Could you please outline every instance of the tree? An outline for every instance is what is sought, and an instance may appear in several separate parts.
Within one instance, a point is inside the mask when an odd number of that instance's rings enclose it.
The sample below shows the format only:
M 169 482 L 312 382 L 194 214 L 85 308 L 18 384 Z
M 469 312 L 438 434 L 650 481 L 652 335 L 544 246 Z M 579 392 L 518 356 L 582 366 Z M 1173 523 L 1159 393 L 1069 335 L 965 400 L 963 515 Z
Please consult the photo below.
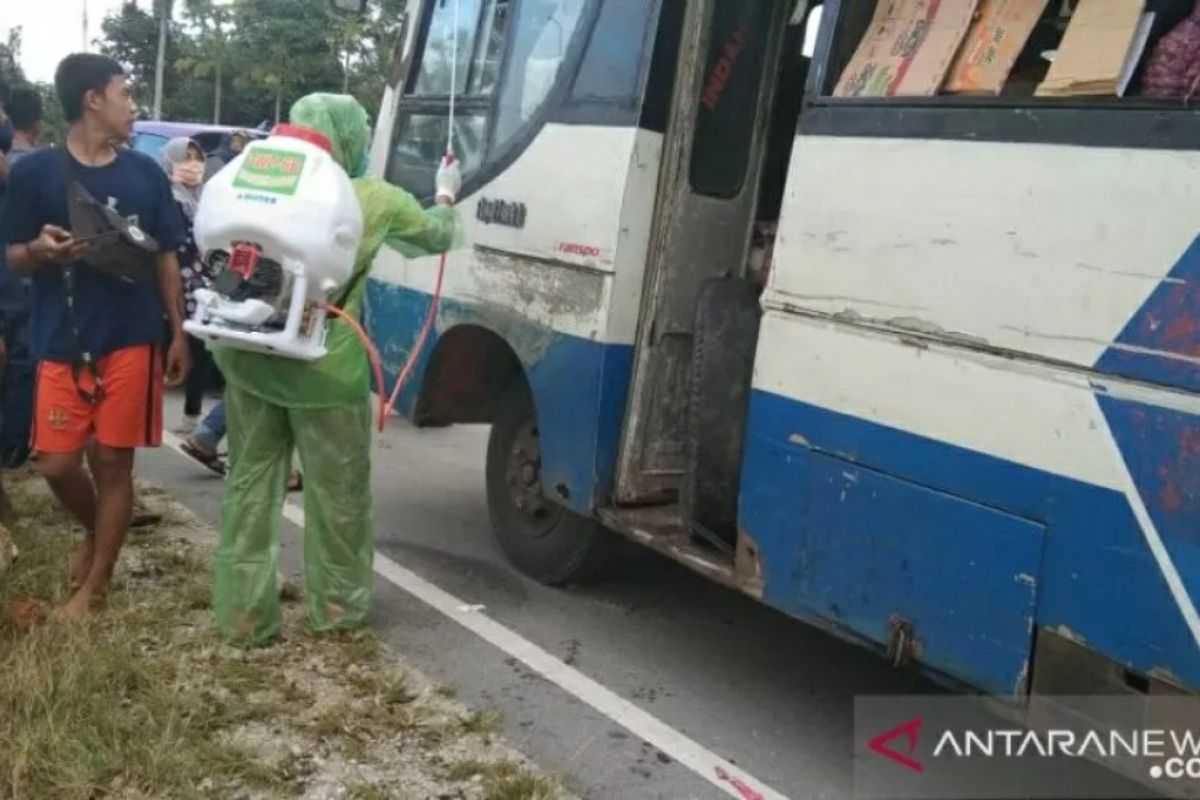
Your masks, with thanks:
M 101 25 L 103 37 L 100 43 L 101 52 L 115 59 L 125 68 L 136 97 L 142 103 L 146 97 L 153 97 L 159 47 L 159 24 L 155 17 L 138 8 L 135 2 L 131 0 L 121 7 L 120 11 L 106 16 Z M 164 94 L 169 94 L 177 81 L 177 73 L 164 62 L 164 74 L 160 83 Z M 168 30 L 167 44 L 168 49 L 177 31 Z
M 154 0 L 154 11 L 158 27 L 155 68 L 154 90 L 152 115 L 155 120 L 161 119 L 162 113 L 168 33 L 173 9 L 173 0 Z
M 331 23 L 331 12 L 325 0 L 239 0 L 234 7 L 234 42 L 235 62 L 239 77 L 235 83 L 244 87 L 254 87 L 270 92 L 274 100 L 274 118 L 277 123 L 282 119 L 284 101 L 293 99 L 306 92 L 335 89 L 340 82 L 340 70 L 337 56 L 325 34 Z
M 364 17 L 351 17 L 355 24 L 346 26 L 344 33 L 346 40 L 343 92 L 353 94 L 372 114 L 377 109 L 383 94 L 391 67 L 390 61 L 400 34 L 404 6 L 396 0 L 385 0 Z
M 232 14 L 228 7 L 216 4 L 211 0 L 187 0 L 186 10 L 187 18 L 197 31 L 191 53 L 180 58 L 176 65 L 181 71 L 200 79 L 211 77 L 213 86 L 213 124 L 220 124 L 222 107 L 223 79 L 225 68 L 230 58 L 229 42 Z
M 18 26 L 8 30 L 7 41 L 0 43 L 0 79 L 11 86 L 25 81 L 25 77 L 20 65 L 22 34 L 22 28 Z
M 341 54 L 342 64 L 342 94 L 349 93 L 349 86 L 355 58 L 361 59 L 370 49 L 365 36 L 371 23 L 369 19 L 357 15 L 345 14 L 334 18 L 330 27 L 332 38 L 331 45 L 333 49 Z
M 255 126 L 272 117 L 279 121 L 291 101 L 311 91 L 341 91 L 353 94 L 372 112 L 376 109 L 384 89 L 391 54 L 398 32 L 403 0 L 373 0 L 370 13 L 361 17 L 332 13 L 327 0 L 232 0 L 232 6 L 219 0 L 185 0 L 184 25 L 176 24 L 170 17 L 170 0 L 154 0 L 154 14 L 139 9 L 134 0 L 126 0 L 124 7 L 103 19 L 100 50 L 125 66 L 143 114 L 156 111 L 164 118 L 195 121 L 201 120 Z
M 53 84 L 47 83 L 37 83 L 35 85 L 42 99 L 43 111 L 43 121 L 42 142 L 46 144 L 62 144 L 65 140 L 68 126 L 65 119 L 62 107 Z

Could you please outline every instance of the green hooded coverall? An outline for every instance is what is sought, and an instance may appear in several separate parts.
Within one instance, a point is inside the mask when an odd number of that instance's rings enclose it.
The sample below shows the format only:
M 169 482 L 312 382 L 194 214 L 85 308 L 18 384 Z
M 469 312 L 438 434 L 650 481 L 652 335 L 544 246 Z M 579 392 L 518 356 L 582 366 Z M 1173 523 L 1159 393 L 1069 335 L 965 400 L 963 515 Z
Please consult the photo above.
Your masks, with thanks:
M 214 348 L 214 358 L 225 376 L 230 467 L 223 501 L 221 535 L 215 559 L 214 608 L 218 628 L 224 637 L 244 645 L 263 645 L 280 632 L 281 613 L 277 580 L 280 520 L 294 445 L 297 449 L 305 477 L 305 525 L 304 554 L 308 621 L 316 631 L 361 627 L 367 622 L 372 596 L 374 550 L 370 482 L 371 405 L 369 361 L 364 347 L 347 322 L 330 317 L 326 340 L 328 354 L 314 363 L 224 348 Z M 361 176 L 370 136 L 367 112 L 351 96 L 316 94 L 299 99 L 289 112 L 290 122 L 319 132 L 331 141 L 334 159 L 351 175 L 365 224 L 343 310 L 360 317 L 368 272 L 384 240 L 393 239 L 408 255 L 446 252 L 459 234 L 459 220 L 452 208 L 424 209 L 414 197 L 380 179 Z

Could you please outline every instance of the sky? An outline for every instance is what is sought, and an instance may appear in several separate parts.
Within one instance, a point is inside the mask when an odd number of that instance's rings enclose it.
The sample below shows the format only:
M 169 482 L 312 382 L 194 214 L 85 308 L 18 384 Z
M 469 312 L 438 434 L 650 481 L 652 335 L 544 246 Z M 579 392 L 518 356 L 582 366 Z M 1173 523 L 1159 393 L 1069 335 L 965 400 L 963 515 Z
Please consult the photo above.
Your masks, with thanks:
M 83 8 L 87 7 L 89 49 L 94 49 L 90 42 L 99 37 L 101 21 L 107 14 L 120 8 L 123 0 L 0 0 L 0 40 L 6 40 L 9 30 L 20 25 L 23 38 L 21 65 L 29 80 L 51 82 L 56 65 L 64 56 L 82 49 L 84 40 L 83 29 Z M 153 0 L 138 0 L 138 5 L 149 10 Z
M 120 8 L 123 0 L 0 0 L 0 40 L 7 40 L 8 30 L 18 26 L 22 27 L 23 40 L 21 65 L 29 80 L 51 82 L 58 62 L 65 56 L 83 48 L 83 10 L 86 4 L 88 24 L 87 47 L 92 48 L 91 42 L 100 36 L 100 23 L 107 14 Z M 807 32 L 809 40 L 806 44 L 806 53 L 811 51 L 817 28 L 814 23 Z M 139 6 L 149 10 L 154 0 L 137 0 Z M 177 14 L 183 4 L 176 2 Z

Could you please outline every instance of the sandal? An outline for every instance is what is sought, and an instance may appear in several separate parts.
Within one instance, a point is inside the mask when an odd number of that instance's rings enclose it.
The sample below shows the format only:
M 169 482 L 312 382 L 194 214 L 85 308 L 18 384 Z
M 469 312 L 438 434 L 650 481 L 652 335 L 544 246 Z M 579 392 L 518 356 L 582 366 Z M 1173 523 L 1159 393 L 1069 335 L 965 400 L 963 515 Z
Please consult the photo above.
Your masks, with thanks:
M 219 454 L 207 452 L 198 447 L 190 440 L 185 440 L 180 446 L 181 451 L 199 463 L 207 469 L 218 475 L 225 476 L 227 468 L 225 462 L 220 458 Z

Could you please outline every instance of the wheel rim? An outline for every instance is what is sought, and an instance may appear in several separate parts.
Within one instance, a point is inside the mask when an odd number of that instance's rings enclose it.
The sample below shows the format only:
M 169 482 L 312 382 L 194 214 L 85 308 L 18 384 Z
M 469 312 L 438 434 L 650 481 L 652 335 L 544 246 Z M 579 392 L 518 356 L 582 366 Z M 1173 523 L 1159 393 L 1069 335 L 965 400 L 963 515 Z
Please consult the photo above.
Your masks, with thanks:
M 555 526 L 563 512 L 561 507 L 547 499 L 542 489 L 541 476 L 540 442 L 538 428 L 533 422 L 529 422 L 519 428 L 512 444 L 507 463 L 506 480 L 512 504 L 522 523 L 522 529 L 530 538 L 539 539 L 549 534 Z

